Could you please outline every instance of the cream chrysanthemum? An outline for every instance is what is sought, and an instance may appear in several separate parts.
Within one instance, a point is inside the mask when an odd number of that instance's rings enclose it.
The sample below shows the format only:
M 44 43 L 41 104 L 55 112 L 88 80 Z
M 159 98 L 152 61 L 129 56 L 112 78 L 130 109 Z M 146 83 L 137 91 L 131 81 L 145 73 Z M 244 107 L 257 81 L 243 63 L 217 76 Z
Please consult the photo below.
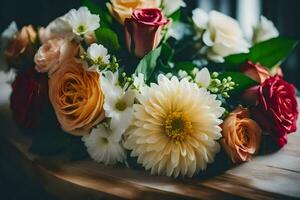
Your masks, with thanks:
M 179 175 L 191 177 L 200 170 L 206 169 L 207 163 L 213 163 L 215 154 L 219 151 L 220 147 L 218 141 L 221 136 L 219 124 L 223 121 L 219 119 L 224 112 L 224 108 L 220 107 L 221 102 L 217 100 L 215 95 L 211 95 L 206 89 L 198 87 L 195 83 L 190 83 L 185 77 L 180 81 L 174 76 L 170 80 L 163 75 L 159 75 L 158 80 L 158 84 L 153 84 L 149 87 L 145 87 L 141 90 L 141 94 L 137 98 L 140 104 L 134 104 L 135 116 L 133 126 L 128 130 L 126 140 L 124 144 L 126 148 L 132 150 L 131 156 L 138 156 L 138 163 L 142 163 L 146 170 L 151 169 L 151 174 L 163 174 L 176 177 Z

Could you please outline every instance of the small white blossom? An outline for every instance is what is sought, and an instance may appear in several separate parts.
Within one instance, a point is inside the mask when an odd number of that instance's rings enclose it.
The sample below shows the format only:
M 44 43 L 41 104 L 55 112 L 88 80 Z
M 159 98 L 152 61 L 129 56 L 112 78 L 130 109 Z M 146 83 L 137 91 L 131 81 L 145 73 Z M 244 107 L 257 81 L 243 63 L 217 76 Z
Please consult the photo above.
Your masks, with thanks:
M 91 13 L 88 9 L 87 7 L 81 7 L 77 10 L 73 9 L 68 12 L 64 17 L 64 18 L 69 24 L 72 28 L 73 33 L 76 35 L 81 36 L 85 34 L 93 31 L 100 27 L 100 18 L 98 15 L 92 14 Z
M 179 70 L 178 73 L 179 79 L 182 79 L 188 76 L 188 73 L 187 72 L 183 70 Z
M 118 128 L 123 130 L 124 131 L 128 128 L 131 122 L 133 115 L 133 106 L 135 97 L 135 93 L 133 90 L 129 89 L 125 92 L 120 86 L 116 84 L 116 80 L 111 72 L 104 73 L 104 77 L 102 73 L 101 82 L 101 86 L 104 93 L 105 98 L 103 108 L 104 108 L 106 117 L 111 118 L 111 127 L 114 128 L 118 127 Z M 108 76 L 105 75 L 107 74 Z
M 163 12 L 166 16 L 169 16 L 179 9 L 181 7 L 186 7 L 186 3 L 182 0 L 162 0 L 162 4 Z
M 168 72 L 165 76 L 170 79 L 172 79 L 170 78 L 174 75 L 173 74 L 169 72 L 169 74 Z
M 139 90 L 145 86 L 145 83 L 144 74 L 140 73 L 136 76 L 137 75 L 133 75 L 133 81 L 134 79 L 133 84 L 133 86 L 138 90 Z
M 118 162 L 122 162 L 125 160 L 126 156 L 125 152 L 121 144 L 120 143 L 120 138 L 115 136 L 120 134 L 120 133 L 118 129 L 112 129 L 108 127 L 107 127 L 103 124 L 99 124 L 96 128 L 92 129 L 91 133 L 89 135 L 82 137 L 82 140 L 87 148 L 87 151 L 91 158 L 97 162 L 99 162 L 103 163 L 107 165 L 112 165 Z
M 195 81 L 198 85 L 198 86 L 206 88 L 210 85 L 211 79 L 210 73 L 209 72 L 207 68 L 204 68 L 202 69 L 196 74 Z
M 92 65 L 91 69 L 97 69 L 99 65 L 108 65 L 110 61 L 109 62 L 110 56 L 108 53 L 108 51 L 103 45 L 94 43 L 87 49 L 87 54 L 88 58 L 92 60 L 93 62 L 93 67 Z
M 269 39 L 274 38 L 279 36 L 279 32 L 278 31 L 274 25 L 272 21 L 268 20 L 266 17 L 262 16 L 260 18 L 260 22 L 254 28 L 253 37 L 252 39 L 253 43 L 257 43 L 268 40 Z
M 199 71 L 199 69 L 195 67 L 192 71 L 192 73 L 195 77 L 196 75 Z

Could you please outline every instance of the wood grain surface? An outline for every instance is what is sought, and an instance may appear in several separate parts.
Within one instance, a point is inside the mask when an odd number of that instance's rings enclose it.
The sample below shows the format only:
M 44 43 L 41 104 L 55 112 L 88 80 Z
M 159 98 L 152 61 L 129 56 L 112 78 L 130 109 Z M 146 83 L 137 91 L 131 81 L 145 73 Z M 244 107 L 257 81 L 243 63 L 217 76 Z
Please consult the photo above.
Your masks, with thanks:
M 183 178 L 175 179 L 162 176 L 153 176 L 147 171 L 130 169 L 123 166 L 114 166 L 114 167 L 98 164 L 88 159 L 74 162 L 66 160 L 60 157 L 40 157 L 31 153 L 29 149 L 31 142 L 30 136 L 22 134 L 12 119 L 8 106 L 5 104 L 0 104 L 1 150 L 7 155 L 15 160 L 21 160 L 20 164 L 25 170 L 28 176 L 32 177 L 50 194 L 59 199 L 83 199 L 87 200 L 92 199 L 299 199 L 300 197 L 300 134 L 298 133 L 289 135 L 288 144 L 281 150 L 271 154 L 258 156 L 249 162 L 230 169 L 218 175 L 210 177 Z

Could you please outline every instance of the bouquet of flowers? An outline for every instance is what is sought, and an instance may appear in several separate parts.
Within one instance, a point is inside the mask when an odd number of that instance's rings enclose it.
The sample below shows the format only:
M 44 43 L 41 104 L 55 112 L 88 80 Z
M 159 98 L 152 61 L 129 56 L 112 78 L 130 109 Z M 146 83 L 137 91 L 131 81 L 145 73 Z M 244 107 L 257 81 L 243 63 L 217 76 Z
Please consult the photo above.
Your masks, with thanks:
M 25 26 L 19 31 L 14 21 L 2 35 L 1 49 L 2 69 L 16 71 L 16 78 L 12 84 L 11 109 L 16 122 L 21 128 L 34 132 L 31 150 L 42 155 L 58 153 L 66 154 L 72 159 L 81 159 L 89 155 L 94 161 L 110 165 L 124 163 L 131 167 L 132 162 L 143 166 L 153 174 L 177 177 L 182 176 L 192 177 L 216 160 L 216 154 L 221 151 L 226 153 L 231 161 L 236 164 L 250 160 L 265 143 L 265 150 L 278 149 L 287 144 L 288 134 L 296 131 L 298 111 L 295 87 L 284 80 L 280 65 L 297 44 L 295 40 L 281 37 L 272 22 L 263 17 L 254 29 L 253 40 L 246 40 L 236 20 L 217 11 L 206 12 L 198 8 L 189 13 L 185 10 L 186 3 L 181 0 L 112 0 L 97 4 L 89 0 L 83 0 L 83 6 L 78 9 L 73 9 L 44 27 Z

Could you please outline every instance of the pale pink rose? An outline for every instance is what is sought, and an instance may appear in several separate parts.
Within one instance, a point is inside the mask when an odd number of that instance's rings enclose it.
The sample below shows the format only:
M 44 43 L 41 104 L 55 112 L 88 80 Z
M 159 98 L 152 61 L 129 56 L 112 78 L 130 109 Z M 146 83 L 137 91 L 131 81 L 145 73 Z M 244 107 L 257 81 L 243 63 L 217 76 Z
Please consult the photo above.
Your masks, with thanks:
M 34 59 L 36 66 L 36 70 L 41 73 L 46 73 L 47 71 L 49 76 L 54 73 L 65 60 L 71 58 L 75 57 L 78 54 L 79 50 L 79 46 L 77 42 L 62 38 L 55 38 L 47 41 L 40 47 L 34 58 Z

